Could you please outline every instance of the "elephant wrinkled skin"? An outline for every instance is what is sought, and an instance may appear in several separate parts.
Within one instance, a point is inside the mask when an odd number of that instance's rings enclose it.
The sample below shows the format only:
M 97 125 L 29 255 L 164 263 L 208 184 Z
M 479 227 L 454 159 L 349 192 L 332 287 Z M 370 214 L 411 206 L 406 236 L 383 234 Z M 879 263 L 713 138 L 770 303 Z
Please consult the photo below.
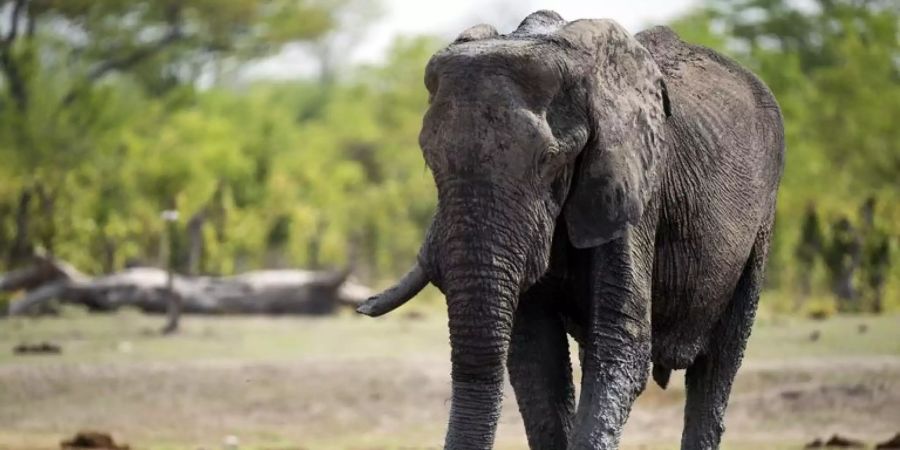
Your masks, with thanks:
M 502 36 L 490 25 L 471 27 L 429 61 L 424 81 L 431 97 L 420 136 L 422 151 L 438 188 L 438 207 L 415 266 L 400 284 L 362 305 L 360 312 L 378 316 L 400 306 L 430 281 L 447 296 L 452 368 L 452 402 L 445 446 L 449 449 L 486 449 L 492 446 L 501 404 L 504 370 L 508 370 L 532 449 L 615 449 L 635 397 L 644 389 L 649 373 L 664 388 L 673 369 L 686 369 L 687 394 L 682 449 L 717 449 L 724 429 L 723 414 L 754 318 L 770 239 L 784 150 L 782 118 L 777 103 L 766 86 L 751 73 L 709 49 L 685 43 L 669 28 L 657 27 L 632 36 L 612 20 L 565 21 L 553 11 L 539 11 L 527 17 L 515 32 Z M 580 398 L 576 406 L 566 332 L 578 341 L 583 373 Z

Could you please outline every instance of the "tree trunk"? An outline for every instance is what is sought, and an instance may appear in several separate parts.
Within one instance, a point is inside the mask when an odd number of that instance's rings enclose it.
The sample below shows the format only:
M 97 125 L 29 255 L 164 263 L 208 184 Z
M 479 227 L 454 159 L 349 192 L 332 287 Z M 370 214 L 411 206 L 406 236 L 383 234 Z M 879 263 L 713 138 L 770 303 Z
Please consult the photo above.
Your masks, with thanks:
M 56 233 L 57 234 L 55 219 L 56 205 L 58 192 L 55 190 L 49 190 L 43 183 L 37 183 L 35 188 L 39 201 L 40 218 L 41 218 L 40 227 L 34 227 L 38 229 L 38 234 L 37 238 L 43 247 L 43 250 L 52 255 L 54 253 Z
M 179 294 L 174 291 L 174 274 L 171 265 L 167 268 L 165 294 L 167 298 L 167 322 L 161 332 L 166 335 L 176 333 L 179 328 L 180 319 L 182 308 L 182 300 Z
M 174 268 L 177 252 L 175 246 L 175 235 L 179 230 L 174 218 L 167 218 L 164 245 L 166 252 L 165 264 L 166 270 L 165 287 L 162 291 L 162 295 L 166 300 L 166 309 L 167 321 L 161 331 L 162 334 L 167 335 L 177 333 L 178 331 L 182 309 L 181 299 L 174 289 Z M 174 200 L 172 201 L 173 208 L 169 211 L 174 210 Z
M 200 270 L 203 252 L 203 227 L 206 221 L 207 215 L 207 208 L 205 207 L 192 216 L 187 225 L 188 243 L 188 251 L 187 274 L 193 276 L 199 274 Z
M 29 188 L 23 188 L 20 194 L 15 216 L 15 232 L 12 244 L 7 259 L 7 267 L 14 267 L 25 260 L 32 255 L 32 248 L 29 237 L 29 209 L 33 194 Z
M 373 294 L 370 289 L 346 280 L 348 271 L 334 271 L 274 270 L 250 272 L 228 277 L 186 277 L 172 273 L 171 282 L 167 271 L 156 268 L 140 267 L 94 278 L 82 274 L 64 262 L 51 258 L 39 258 L 30 266 L 0 275 L 0 291 L 11 292 L 23 290 L 27 292 L 13 299 L 8 310 L 11 315 L 39 314 L 48 311 L 55 300 L 63 303 L 80 305 L 97 312 L 114 311 L 123 307 L 132 307 L 151 314 L 168 314 L 172 291 L 179 298 L 180 312 L 191 314 L 225 314 L 320 315 L 334 313 L 341 306 L 355 307 Z

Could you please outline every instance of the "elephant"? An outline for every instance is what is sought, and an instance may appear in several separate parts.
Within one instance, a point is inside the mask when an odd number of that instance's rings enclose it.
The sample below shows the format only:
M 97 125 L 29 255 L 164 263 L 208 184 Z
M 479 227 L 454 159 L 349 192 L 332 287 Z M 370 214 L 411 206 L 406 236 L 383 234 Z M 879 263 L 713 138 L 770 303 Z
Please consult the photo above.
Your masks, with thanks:
M 685 369 L 686 399 L 681 449 L 715 449 L 721 441 L 726 404 L 753 324 L 764 275 L 784 157 L 784 126 L 779 106 L 767 86 L 748 70 L 710 49 L 683 42 L 673 30 L 660 26 L 632 35 L 611 19 L 565 21 L 557 12 L 542 10 L 527 16 L 515 31 L 505 35 L 484 24 L 467 29 L 427 62 L 424 81 L 430 97 L 418 141 L 437 189 L 437 207 L 413 267 L 396 285 L 362 303 L 357 312 L 375 317 L 401 306 L 431 282 L 446 298 L 451 355 L 451 403 L 445 445 L 448 450 L 492 448 L 507 371 L 532 449 L 615 449 L 634 401 L 651 377 L 664 389 L 673 370 Z M 582 377 L 577 409 L 567 334 L 578 343 Z

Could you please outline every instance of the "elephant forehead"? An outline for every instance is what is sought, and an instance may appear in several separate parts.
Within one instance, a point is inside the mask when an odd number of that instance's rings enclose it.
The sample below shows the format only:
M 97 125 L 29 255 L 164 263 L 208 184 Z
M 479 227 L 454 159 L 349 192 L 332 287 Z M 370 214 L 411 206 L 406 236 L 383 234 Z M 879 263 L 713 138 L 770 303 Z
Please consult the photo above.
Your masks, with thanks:
M 555 56 L 543 56 L 552 51 L 552 46 L 543 41 L 498 39 L 457 44 L 433 56 L 426 73 L 426 83 L 433 100 L 452 98 L 456 100 L 469 99 L 476 101 L 515 103 L 537 110 L 544 109 L 557 94 L 564 82 L 561 70 Z
M 527 55 L 535 51 L 535 49 L 545 45 L 545 41 L 531 37 L 527 38 L 510 38 L 506 36 L 498 36 L 496 37 L 474 41 L 459 42 L 452 44 L 436 54 L 442 56 L 449 56 L 453 55 L 474 57 L 479 56 L 496 54 L 511 55 Z
M 505 173 L 509 176 L 518 177 L 526 173 L 535 161 L 536 152 L 541 149 L 555 148 L 557 144 L 546 119 L 528 108 L 518 107 L 500 102 L 458 101 L 454 99 L 433 104 L 426 114 L 419 140 L 429 166 L 439 172 L 480 174 Z

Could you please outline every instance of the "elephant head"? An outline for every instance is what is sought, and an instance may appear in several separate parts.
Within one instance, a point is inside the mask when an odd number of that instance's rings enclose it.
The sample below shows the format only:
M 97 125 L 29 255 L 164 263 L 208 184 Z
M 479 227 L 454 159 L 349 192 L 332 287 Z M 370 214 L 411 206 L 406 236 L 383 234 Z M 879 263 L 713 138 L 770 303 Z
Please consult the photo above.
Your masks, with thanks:
M 661 74 L 647 50 L 613 20 L 583 20 L 567 23 L 556 12 L 540 11 L 528 16 L 512 34 L 502 36 L 492 26 L 480 25 L 464 31 L 452 44 L 435 54 L 426 67 L 425 81 L 431 101 L 420 133 L 420 146 L 437 185 L 438 207 L 415 266 L 398 284 L 363 304 L 358 311 L 374 316 L 386 313 L 407 301 L 431 281 L 447 298 L 452 355 L 452 403 L 445 448 L 490 448 L 500 410 L 505 361 L 517 300 L 548 268 L 551 246 L 557 226 L 564 227 L 570 242 L 576 248 L 594 247 L 617 238 L 638 221 L 658 184 L 659 170 L 665 159 L 664 124 L 670 108 Z

